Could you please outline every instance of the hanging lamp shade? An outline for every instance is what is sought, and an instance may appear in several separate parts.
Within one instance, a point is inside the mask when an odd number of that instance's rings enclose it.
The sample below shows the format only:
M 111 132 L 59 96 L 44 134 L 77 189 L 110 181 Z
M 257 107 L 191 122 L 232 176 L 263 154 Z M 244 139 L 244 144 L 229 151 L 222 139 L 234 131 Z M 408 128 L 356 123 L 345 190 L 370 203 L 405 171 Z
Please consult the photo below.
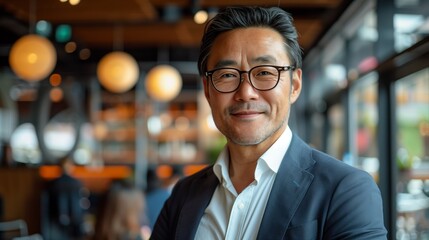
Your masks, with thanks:
M 170 101 L 178 95 L 181 90 L 182 86 L 182 79 L 180 74 L 178 70 L 173 67 L 169 65 L 158 65 L 153 68 L 148 72 L 145 83 L 148 95 L 152 98 L 158 101 Z
M 49 40 L 44 37 L 34 34 L 29 34 L 18 39 L 13 45 L 10 51 L 9 58 L 9 63 L 11 68 L 18 77 L 28 81 L 39 81 L 47 77 L 54 69 L 56 64 L 57 58 L 55 47 L 53 45 Z
M 125 92 L 132 88 L 136 83 L 138 79 L 139 75 L 139 67 L 137 62 L 132 56 L 127 53 L 120 51 L 115 51 L 110 53 L 109 53 L 102 58 L 98 64 L 97 69 L 97 75 L 101 85 L 111 92 L 120 93 Z

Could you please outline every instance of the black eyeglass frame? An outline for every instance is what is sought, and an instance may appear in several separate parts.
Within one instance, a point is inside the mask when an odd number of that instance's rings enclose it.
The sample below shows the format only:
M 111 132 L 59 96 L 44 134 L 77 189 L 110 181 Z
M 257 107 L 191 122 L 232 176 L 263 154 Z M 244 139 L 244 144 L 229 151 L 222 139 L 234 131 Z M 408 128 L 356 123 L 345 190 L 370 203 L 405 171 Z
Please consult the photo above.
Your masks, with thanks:
M 262 91 L 268 91 L 273 89 L 278 85 L 280 78 L 280 73 L 283 71 L 293 71 L 297 68 L 293 65 L 286 66 L 266 65 L 259 65 L 254 67 L 253 67 L 247 71 L 243 71 L 235 68 L 226 67 L 218 68 L 208 71 L 205 72 L 205 76 L 209 78 L 211 83 L 215 90 L 221 93 L 231 93 L 237 91 L 240 87 L 243 81 L 242 74 L 247 73 L 248 75 L 251 86 L 257 90 Z M 275 85 L 271 88 L 267 89 L 260 89 L 254 86 L 252 82 L 252 78 L 250 76 L 250 72 L 254 69 L 260 67 L 274 67 L 278 72 L 278 78 Z M 240 81 L 236 88 L 230 91 L 221 91 L 217 89 L 213 82 L 212 77 L 213 73 L 218 70 L 222 70 L 220 69 L 228 69 L 235 70 L 239 73 L 239 77 Z

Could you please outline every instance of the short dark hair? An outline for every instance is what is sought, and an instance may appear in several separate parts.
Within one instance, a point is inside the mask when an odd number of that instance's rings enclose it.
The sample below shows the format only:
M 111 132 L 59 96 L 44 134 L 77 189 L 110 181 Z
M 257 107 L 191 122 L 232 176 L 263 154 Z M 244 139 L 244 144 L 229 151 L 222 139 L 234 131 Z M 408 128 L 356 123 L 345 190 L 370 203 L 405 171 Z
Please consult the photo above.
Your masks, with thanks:
M 207 69 L 207 61 L 210 54 L 213 43 L 219 34 L 231 30 L 239 28 L 258 27 L 268 27 L 275 30 L 281 34 L 287 47 L 287 54 L 291 61 L 291 64 L 300 69 L 302 65 L 302 51 L 298 41 L 298 34 L 293 23 L 293 18 L 289 13 L 278 7 L 274 7 L 268 8 L 243 6 L 245 7 L 229 7 L 222 10 L 212 19 L 208 22 L 201 42 L 200 53 L 198 61 L 198 66 L 199 74 L 202 76 Z

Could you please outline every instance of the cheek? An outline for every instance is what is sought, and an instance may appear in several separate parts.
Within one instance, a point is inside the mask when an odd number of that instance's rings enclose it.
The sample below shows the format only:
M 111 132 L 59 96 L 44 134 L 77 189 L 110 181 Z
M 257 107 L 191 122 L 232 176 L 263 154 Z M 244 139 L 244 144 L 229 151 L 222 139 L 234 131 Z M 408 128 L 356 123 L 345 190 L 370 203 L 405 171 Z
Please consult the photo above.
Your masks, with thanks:
M 273 101 L 281 103 L 289 102 L 290 98 L 291 91 L 291 87 L 290 80 L 284 79 L 285 80 L 281 80 L 275 88 L 271 90 L 267 96 L 271 101 Z
M 216 96 L 216 93 L 210 92 L 209 94 L 209 98 L 207 99 L 209 104 L 212 111 L 212 114 L 215 115 L 215 114 L 219 115 L 223 113 L 223 109 L 225 105 L 225 104 L 223 101 L 223 99 Z
M 230 99 L 228 95 L 229 94 L 221 94 L 217 92 L 213 91 L 209 91 L 209 97 L 207 98 L 211 111 L 213 118 L 217 125 L 224 121 L 228 117 L 226 109 L 231 103 Z
M 277 90 L 270 93 L 270 94 L 266 96 L 266 100 L 271 106 L 271 110 L 275 117 L 284 117 L 284 116 L 289 110 L 291 102 L 289 101 L 291 100 L 290 93 L 290 87 L 289 85 L 285 85 L 280 88 L 276 89 Z
M 218 101 L 210 101 L 209 103 L 213 120 L 215 124 L 218 129 L 222 128 L 223 122 L 225 118 L 223 113 L 223 109 L 220 105 Z

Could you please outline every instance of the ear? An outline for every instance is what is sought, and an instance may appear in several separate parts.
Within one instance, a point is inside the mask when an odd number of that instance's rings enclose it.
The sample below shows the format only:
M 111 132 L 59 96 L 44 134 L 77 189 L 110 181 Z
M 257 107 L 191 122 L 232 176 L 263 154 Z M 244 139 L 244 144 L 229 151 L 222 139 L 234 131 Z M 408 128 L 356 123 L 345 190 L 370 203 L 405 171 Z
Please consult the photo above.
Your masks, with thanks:
M 302 87 L 302 69 L 300 68 L 296 69 L 293 72 L 291 83 L 290 104 L 294 103 L 297 100 L 300 94 Z

